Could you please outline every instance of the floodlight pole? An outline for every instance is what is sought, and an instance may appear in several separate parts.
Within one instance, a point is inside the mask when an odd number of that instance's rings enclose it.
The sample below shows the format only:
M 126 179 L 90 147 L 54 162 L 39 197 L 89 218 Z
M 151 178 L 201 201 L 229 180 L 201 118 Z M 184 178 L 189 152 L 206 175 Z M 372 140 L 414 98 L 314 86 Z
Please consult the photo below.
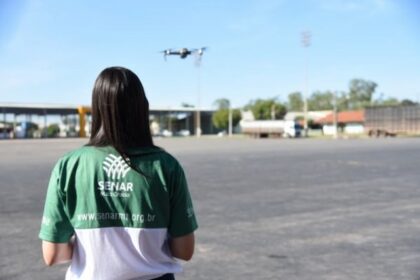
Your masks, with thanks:
M 196 58 L 195 65 L 198 69 L 197 74 L 197 96 L 196 117 L 196 137 L 198 138 L 200 137 L 202 133 L 201 126 L 201 109 L 200 111 L 201 104 L 200 106 L 201 100 L 201 63 L 203 52 L 206 48 L 200 48 L 196 54 Z
M 304 106 L 303 111 L 304 109 L 304 125 L 305 137 L 309 136 L 308 135 L 308 106 L 307 99 L 309 95 L 308 80 L 308 51 L 305 51 L 305 90 L 303 96 Z M 301 33 L 302 37 L 302 45 L 306 50 L 311 44 L 311 32 L 309 31 L 305 31 Z
M 196 136 L 198 139 L 201 135 L 201 114 L 200 110 L 201 96 L 201 61 L 198 63 L 196 63 L 197 69 L 198 67 L 197 82 L 197 97 L 196 116 Z
M 201 137 L 201 121 L 200 102 L 201 80 L 201 56 L 203 55 L 203 51 L 207 48 L 204 47 L 200 49 L 195 49 L 191 50 L 188 54 L 194 53 L 197 55 L 196 58 L 195 64 L 198 69 L 197 74 L 197 100 L 195 116 L 195 133 L 197 137 Z M 175 54 L 181 55 L 182 53 L 180 52 L 172 53 L 171 54 L 170 49 L 164 51 L 165 55 L 165 59 L 166 59 L 166 55 Z M 181 56 L 181 58 L 186 58 L 186 54 L 185 56 Z

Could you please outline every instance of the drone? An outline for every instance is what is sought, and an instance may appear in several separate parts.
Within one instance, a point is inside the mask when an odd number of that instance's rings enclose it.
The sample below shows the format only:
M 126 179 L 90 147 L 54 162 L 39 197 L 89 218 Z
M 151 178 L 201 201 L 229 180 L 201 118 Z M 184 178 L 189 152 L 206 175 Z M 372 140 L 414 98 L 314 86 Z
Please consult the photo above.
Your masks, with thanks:
M 184 59 L 189 55 L 195 54 L 197 56 L 197 60 L 199 60 L 203 54 L 207 47 L 201 47 L 203 48 L 195 49 L 182 48 L 178 50 L 167 49 L 160 52 L 163 53 L 165 61 L 166 61 L 166 57 L 169 55 L 177 55 L 182 59 Z

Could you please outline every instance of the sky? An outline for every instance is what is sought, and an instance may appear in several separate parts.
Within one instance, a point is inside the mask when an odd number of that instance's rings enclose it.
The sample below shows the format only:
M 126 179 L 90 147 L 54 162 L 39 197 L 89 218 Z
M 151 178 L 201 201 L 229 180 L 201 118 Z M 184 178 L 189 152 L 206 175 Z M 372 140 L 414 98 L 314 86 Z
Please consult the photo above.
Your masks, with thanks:
M 183 102 L 211 109 L 215 99 L 228 98 L 234 107 L 240 107 L 257 98 L 276 98 L 285 102 L 289 93 L 300 90 L 306 95 L 318 90 L 347 91 L 350 79 L 360 78 L 376 82 L 378 87 L 374 97 L 420 100 L 420 0 L 257 0 L 225 1 L 221 0 L 145 1 L 76 0 L 70 1 L 36 0 L 0 0 L 0 102 L 89 105 L 94 81 L 102 69 L 109 66 L 123 66 L 132 70 L 140 77 L 152 108 L 179 107 Z M 201 67 L 195 66 L 193 57 L 182 58 L 171 56 L 164 60 L 161 51 L 168 48 L 199 48 L 204 46 L 208 47 L 202 58 Z M 305 49 L 301 44 L 303 31 L 311 32 L 311 45 Z

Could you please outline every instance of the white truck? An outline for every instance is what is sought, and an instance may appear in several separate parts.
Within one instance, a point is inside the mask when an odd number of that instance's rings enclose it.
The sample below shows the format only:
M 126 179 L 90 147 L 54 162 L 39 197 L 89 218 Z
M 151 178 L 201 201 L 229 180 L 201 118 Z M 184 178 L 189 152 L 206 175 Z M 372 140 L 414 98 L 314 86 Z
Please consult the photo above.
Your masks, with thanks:
M 250 121 L 242 120 L 240 122 L 240 126 L 242 133 L 248 135 L 252 136 L 256 138 L 275 137 L 284 137 L 293 138 L 300 137 L 301 135 L 302 128 L 300 124 L 294 121 L 282 120 L 254 120 Z

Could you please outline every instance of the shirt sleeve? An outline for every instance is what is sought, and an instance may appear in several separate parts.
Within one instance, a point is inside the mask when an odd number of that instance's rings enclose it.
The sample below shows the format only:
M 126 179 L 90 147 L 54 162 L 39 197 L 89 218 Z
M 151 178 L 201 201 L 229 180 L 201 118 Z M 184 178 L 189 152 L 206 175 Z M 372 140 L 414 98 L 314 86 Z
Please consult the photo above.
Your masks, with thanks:
M 65 210 L 65 196 L 60 186 L 63 180 L 60 180 L 60 163 L 57 164 L 52 172 L 48 187 L 45 203 L 39 238 L 43 240 L 55 243 L 64 243 L 68 242 L 74 233 L 74 229 L 70 222 L 67 214 Z
M 170 219 L 169 224 L 168 231 L 171 237 L 178 237 L 186 235 L 191 233 L 195 231 L 198 227 L 190 194 L 188 188 L 186 179 L 185 174 L 181 166 L 177 163 L 173 174 L 170 199 Z

